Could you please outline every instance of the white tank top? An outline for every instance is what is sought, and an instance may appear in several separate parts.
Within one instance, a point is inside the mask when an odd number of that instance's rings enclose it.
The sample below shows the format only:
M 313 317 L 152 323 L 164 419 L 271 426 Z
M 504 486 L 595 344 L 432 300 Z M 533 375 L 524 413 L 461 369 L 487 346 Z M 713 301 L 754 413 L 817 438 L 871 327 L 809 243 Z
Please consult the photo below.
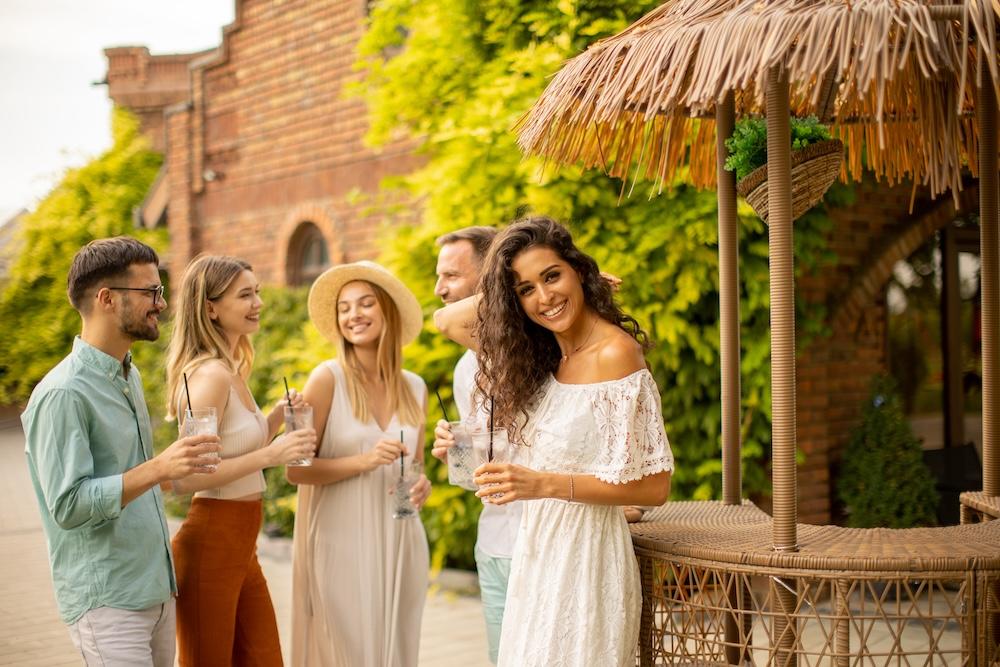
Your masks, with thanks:
M 268 427 L 267 421 L 257 405 L 253 412 L 247 409 L 233 387 L 230 387 L 230 392 L 223 417 L 218 426 L 218 432 L 221 442 L 221 458 L 229 459 L 248 454 L 267 445 Z M 262 471 L 258 470 L 250 474 L 232 481 L 221 487 L 195 492 L 195 497 L 219 499 L 232 499 L 262 493 L 267 488 Z

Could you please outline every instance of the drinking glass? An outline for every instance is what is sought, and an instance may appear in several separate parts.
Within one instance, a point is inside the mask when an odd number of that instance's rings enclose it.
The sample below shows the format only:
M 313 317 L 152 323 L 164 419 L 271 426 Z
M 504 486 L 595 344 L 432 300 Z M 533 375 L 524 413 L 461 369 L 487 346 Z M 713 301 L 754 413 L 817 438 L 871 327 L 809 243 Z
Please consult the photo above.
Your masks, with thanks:
M 193 409 L 185 409 L 183 423 L 181 429 L 181 437 L 187 437 L 197 435 L 217 435 L 218 431 L 216 409 L 212 407 Z M 200 454 L 200 458 L 211 460 L 201 465 L 205 472 L 213 472 L 217 470 L 220 459 L 220 455 L 216 453 Z
M 284 411 L 285 431 L 288 433 L 296 430 L 309 429 L 313 428 L 313 411 L 312 406 L 305 406 L 297 407 L 285 406 Z M 312 458 L 305 458 L 291 461 L 285 465 L 292 466 L 303 467 L 312 465 Z
M 476 460 L 475 468 L 488 462 L 506 463 L 511 461 L 511 447 L 508 440 L 506 429 L 497 429 L 491 432 L 487 429 L 470 432 L 470 437 Z M 480 498 L 485 505 L 488 499 L 496 496 L 484 496 Z M 490 456 L 492 449 L 492 459 Z
M 473 481 L 473 472 L 479 464 L 471 437 L 471 428 L 460 421 L 452 421 L 448 424 L 455 439 L 455 443 L 448 451 L 447 459 L 449 483 L 467 490 L 474 491 L 478 488 Z
M 386 471 L 392 480 L 390 488 L 390 492 L 393 498 L 391 505 L 392 517 L 397 520 L 417 516 L 418 511 L 410 499 L 410 490 L 420 479 L 423 472 L 423 462 L 413 457 L 402 457 L 401 461 L 386 466 Z

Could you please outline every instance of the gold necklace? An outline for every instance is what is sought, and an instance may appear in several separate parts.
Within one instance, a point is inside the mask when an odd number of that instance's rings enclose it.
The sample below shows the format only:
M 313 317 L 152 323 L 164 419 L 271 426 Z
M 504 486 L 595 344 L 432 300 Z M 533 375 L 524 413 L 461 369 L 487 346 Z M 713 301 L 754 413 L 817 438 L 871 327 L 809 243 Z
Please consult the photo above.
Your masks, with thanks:
M 597 323 L 600 318 L 595 315 L 592 326 L 587 336 L 581 344 L 565 354 L 561 356 L 561 361 L 564 362 L 568 361 L 569 356 L 578 352 L 585 347 L 591 338 L 596 328 Z

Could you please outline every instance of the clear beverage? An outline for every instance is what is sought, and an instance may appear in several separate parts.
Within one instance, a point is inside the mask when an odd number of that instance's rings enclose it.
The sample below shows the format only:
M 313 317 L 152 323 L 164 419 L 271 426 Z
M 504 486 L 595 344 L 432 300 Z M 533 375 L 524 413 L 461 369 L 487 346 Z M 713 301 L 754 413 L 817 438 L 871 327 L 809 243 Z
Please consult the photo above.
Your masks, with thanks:
M 186 437 L 198 435 L 218 435 L 218 428 L 216 411 L 214 407 L 194 409 L 185 409 L 181 432 L 181 437 Z M 201 467 L 207 472 L 213 472 L 217 470 L 220 459 L 219 454 L 203 454 L 199 457 L 207 460 Z
M 284 413 L 285 429 L 286 433 L 298 430 L 313 428 L 313 410 L 311 406 L 296 407 L 284 406 Z M 312 466 L 312 458 L 303 458 L 286 463 L 289 466 Z
M 497 429 L 492 432 L 485 430 L 474 431 L 470 433 L 470 437 L 476 460 L 476 467 L 488 462 L 503 463 L 511 462 L 511 447 L 508 440 L 506 429 Z M 488 496 L 482 496 L 481 499 L 484 504 L 491 498 L 499 497 L 499 493 Z M 483 487 L 493 486 L 488 484 Z
M 449 423 L 451 431 L 455 439 L 455 443 L 448 451 L 447 459 L 449 483 L 467 490 L 474 491 L 478 488 L 473 481 L 474 471 L 480 464 L 473 448 L 470 429 L 462 421 L 453 421 Z
M 397 462 L 386 466 L 387 471 L 393 480 L 390 490 L 392 496 L 391 509 L 393 519 L 404 519 L 417 516 L 419 512 L 410 499 L 410 490 L 420 479 L 423 469 L 422 461 L 412 458 L 404 458 L 401 464 Z

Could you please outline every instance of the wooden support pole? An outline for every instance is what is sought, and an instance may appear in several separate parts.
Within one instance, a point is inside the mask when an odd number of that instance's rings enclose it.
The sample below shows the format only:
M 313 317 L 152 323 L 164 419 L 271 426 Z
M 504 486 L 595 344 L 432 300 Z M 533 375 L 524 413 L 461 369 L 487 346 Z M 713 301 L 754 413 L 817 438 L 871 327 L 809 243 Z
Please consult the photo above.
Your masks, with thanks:
M 722 456 L 723 468 L 723 503 L 736 506 L 742 502 L 740 423 L 741 392 L 740 387 L 740 333 L 738 244 L 735 174 L 723 168 L 727 153 L 724 141 L 732 136 L 735 123 L 734 99 L 731 91 L 717 106 L 717 150 L 719 257 L 721 395 Z
M 769 274 L 770 282 L 772 422 L 773 545 L 776 551 L 797 551 L 796 399 L 795 390 L 795 303 L 791 184 L 791 144 L 789 86 L 787 74 L 776 67 L 769 72 L 766 94 L 768 163 Z M 796 666 L 797 627 L 793 614 L 796 604 L 796 580 L 778 580 L 775 614 L 776 664 L 780 667 Z

